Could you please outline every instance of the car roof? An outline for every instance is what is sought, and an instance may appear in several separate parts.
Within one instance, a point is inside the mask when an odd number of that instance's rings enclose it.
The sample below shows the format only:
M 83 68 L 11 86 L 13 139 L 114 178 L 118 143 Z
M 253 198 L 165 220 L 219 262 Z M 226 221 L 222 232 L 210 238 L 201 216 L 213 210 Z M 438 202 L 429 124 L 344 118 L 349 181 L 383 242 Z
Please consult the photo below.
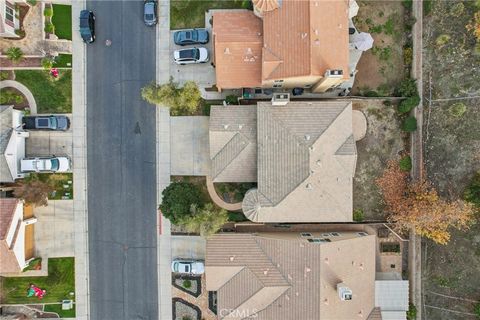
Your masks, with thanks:
M 183 59 L 194 58 L 194 54 L 197 49 L 195 48 L 191 48 L 187 49 L 184 49 L 179 51 L 179 55 L 180 59 Z

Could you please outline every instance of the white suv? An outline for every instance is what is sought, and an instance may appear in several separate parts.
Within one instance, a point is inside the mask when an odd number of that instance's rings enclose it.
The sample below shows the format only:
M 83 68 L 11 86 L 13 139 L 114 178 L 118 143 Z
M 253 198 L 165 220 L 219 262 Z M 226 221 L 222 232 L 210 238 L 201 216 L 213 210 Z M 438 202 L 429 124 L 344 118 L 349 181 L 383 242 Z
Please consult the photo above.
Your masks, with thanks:
M 199 48 L 190 48 L 178 50 L 174 51 L 174 59 L 175 63 L 182 65 L 188 64 L 205 63 L 209 61 L 209 54 L 206 48 L 201 47 Z
M 20 171 L 25 173 L 30 172 L 66 172 L 70 170 L 70 159 L 66 157 L 57 157 L 54 156 L 50 157 L 39 157 L 25 158 L 20 161 Z

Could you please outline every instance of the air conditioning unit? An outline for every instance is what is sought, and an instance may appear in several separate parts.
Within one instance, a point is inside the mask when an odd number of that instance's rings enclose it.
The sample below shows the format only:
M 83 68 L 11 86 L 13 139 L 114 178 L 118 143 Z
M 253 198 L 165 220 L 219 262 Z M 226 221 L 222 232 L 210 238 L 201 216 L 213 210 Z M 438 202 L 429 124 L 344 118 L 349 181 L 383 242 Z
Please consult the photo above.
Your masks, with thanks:
M 342 302 L 343 301 L 348 301 L 352 300 L 353 294 L 352 290 L 351 289 L 347 287 L 345 283 L 341 283 L 337 284 L 337 291 Z
M 274 93 L 272 99 L 272 105 L 277 106 L 286 105 L 290 100 L 290 94 L 288 93 Z
M 327 70 L 325 74 L 325 77 L 332 78 L 342 78 L 343 76 L 343 70 Z

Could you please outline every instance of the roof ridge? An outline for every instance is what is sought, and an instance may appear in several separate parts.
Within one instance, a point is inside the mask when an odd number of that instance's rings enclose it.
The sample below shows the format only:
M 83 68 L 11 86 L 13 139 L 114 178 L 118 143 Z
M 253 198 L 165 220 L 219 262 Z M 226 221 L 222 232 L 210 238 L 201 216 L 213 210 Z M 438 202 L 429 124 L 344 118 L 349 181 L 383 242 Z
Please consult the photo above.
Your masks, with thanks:
M 245 135 L 238 130 L 235 135 L 219 150 L 212 160 L 213 179 L 221 174 L 228 166 L 232 161 L 236 159 L 241 152 L 252 142 L 248 139 Z M 221 161 L 220 157 L 224 156 L 228 148 L 232 148 L 232 146 L 235 147 L 241 146 L 241 148 L 235 152 L 233 156 L 231 156 L 229 160 L 227 157 L 227 162 L 223 164 L 219 170 L 217 167 L 217 163 Z M 241 139 L 241 141 L 237 141 L 234 139 Z M 243 140 L 244 144 L 240 144 Z

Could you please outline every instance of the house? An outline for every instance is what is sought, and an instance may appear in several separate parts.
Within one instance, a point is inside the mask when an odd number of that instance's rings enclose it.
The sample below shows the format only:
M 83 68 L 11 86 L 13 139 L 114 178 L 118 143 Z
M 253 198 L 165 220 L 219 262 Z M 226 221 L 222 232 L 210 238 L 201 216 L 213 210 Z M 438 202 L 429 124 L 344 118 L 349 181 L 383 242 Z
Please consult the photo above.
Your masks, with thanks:
M 247 192 L 242 204 L 243 211 L 246 217 L 255 222 L 352 222 L 353 179 L 357 157 L 355 139 L 352 128 L 352 104 L 348 101 L 279 102 L 272 99 L 272 102 L 259 102 L 255 105 L 226 106 L 212 106 L 210 118 L 210 154 L 212 162 L 212 170 L 211 177 L 213 182 L 257 182 L 258 187 Z
M 0 198 L 0 275 L 20 272 L 27 264 L 26 260 L 32 257 L 26 257 L 25 246 L 25 230 L 27 225 L 32 224 L 36 222 L 36 218 L 24 219 L 24 208 L 23 204 L 20 200 L 12 198 Z
M 13 106 L 0 106 L 0 182 L 4 183 L 8 182 L 12 182 L 16 179 L 24 177 L 24 174 L 20 172 L 19 164 L 21 159 L 25 157 L 25 140 L 30 134 L 22 129 L 22 118 L 23 114 L 21 111 L 13 109 Z
M 343 0 L 253 0 L 254 11 L 239 10 L 217 11 L 213 13 L 213 27 L 214 61 L 218 89 L 234 89 L 246 87 L 261 88 L 306 88 L 318 93 L 325 92 L 348 82 L 351 88 L 355 72 L 354 68 L 360 57 L 355 55 L 355 64 L 350 59 L 350 27 L 354 25 L 351 19 L 359 9 L 355 1 Z
M 18 36 L 14 31 L 20 28 L 20 23 L 16 11 L 15 7 L 16 3 L 26 3 L 22 0 L 0 0 L 0 37 L 6 37 L 17 38 Z
M 334 232 L 260 232 L 253 234 L 218 234 L 207 239 L 206 264 L 206 289 L 217 295 L 217 319 L 280 319 L 284 320 L 311 319 L 345 320 L 358 319 L 382 319 L 385 310 L 391 317 L 383 319 L 404 320 L 406 315 L 405 310 L 390 311 L 401 303 L 408 302 L 408 281 L 398 280 L 376 281 L 375 253 L 376 235 L 365 227 L 365 231 L 345 230 L 339 229 Z

